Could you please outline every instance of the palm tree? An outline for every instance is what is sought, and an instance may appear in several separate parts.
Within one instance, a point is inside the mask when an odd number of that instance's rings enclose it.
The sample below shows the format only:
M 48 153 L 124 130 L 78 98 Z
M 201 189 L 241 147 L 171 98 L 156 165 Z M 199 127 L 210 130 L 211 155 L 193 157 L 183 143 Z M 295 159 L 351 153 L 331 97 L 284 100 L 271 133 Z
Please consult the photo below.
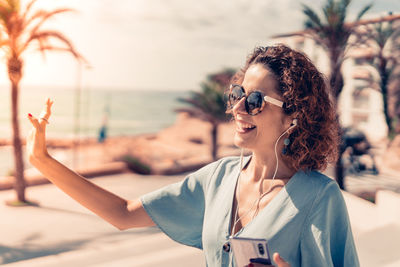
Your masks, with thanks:
M 354 41 L 350 40 L 351 36 L 358 34 L 358 28 L 363 25 L 378 23 L 382 21 L 392 21 L 400 19 L 400 15 L 391 15 L 383 19 L 378 19 L 360 20 L 367 11 L 371 9 L 372 4 L 365 5 L 358 13 L 354 22 L 346 22 L 347 13 L 347 9 L 352 0 L 327 0 L 322 9 L 323 16 L 321 17 L 309 6 L 303 4 L 303 12 L 306 17 L 304 25 L 306 30 L 298 32 L 273 36 L 273 38 L 289 37 L 294 36 L 301 36 L 312 39 L 316 44 L 324 49 L 328 55 L 330 67 L 329 82 L 331 95 L 337 109 L 337 101 L 343 88 L 344 82 L 341 70 L 342 63 L 346 58 L 346 53 L 353 47 L 361 45 L 359 40 Z M 342 162 L 343 147 L 341 144 L 339 151 L 338 160 L 335 167 L 335 176 L 340 188 L 344 189 L 344 176 Z
M 25 189 L 26 185 L 24 177 L 24 169 L 18 117 L 18 98 L 20 82 L 23 76 L 23 66 L 24 64 L 23 57 L 27 51 L 32 50 L 41 51 L 44 56 L 45 51 L 62 51 L 71 53 L 77 59 L 81 60 L 83 59 L 77 52 L 70 41 L 60 32 L 52 30 L 42 29 L 43 24 L 52 17 L 61 13 L 69 12 L 73 10 L 67 8 L 50 11 L 43 10 L 31 11 L 36 0 L 31 0 L 23 9 L 19 0 L 4 0 L 0 2 L 0 45 L 6 52 L 8 76 L 11 83 L 12 121 L 12 127 L 15 167 L 15 183 L 14 187 L 16 191 L 18 203 L 27 203 L 25 196 Z M 57 40 L 61 45 L 59 46 L 50 44 L 50 40 Z
M 389 100 L 391 95 L 395 96 L 395 94 L 389 92 L 389 84 L 399 78 L 400 76 L 394 72 L 400 61 L 400 27 L 393 26 L 393 21 L 382 21 L 375 24 L 366 25 L 361 29 L 357 35 L 358 40 L 363 41 L 367 47 L 372 47 L 375 53 L 372 56 L 370 63 L 379 74 L 378 90 L 382 93 L 383 103 L 383 107 L 386 123 L 388 127 L 389 137 L 394 135 L 395 126 L 393 123 L 393 117 L 389 111 Z M 375 84 L 371 81 L 373 88 Z
M 305 30 L 301 32 L 276 36 L 277 37 L 285 37 L 299 35 L 313 40 L 316 44 L 324 49 L 327 54 L 329 59 L 330 69 L 329 80 L 331 97 L 332 96 L 337 109 L 337 101 L 344 85 L 343 75 L 341 70 L 342 64 L 346 57 L 346 53 L 351 46 L 356 45 L 349 42 L 350 37 L 355 31 L 361 18 L 372 7 L 371 3 L 362 8 L 358 14 L 354 23 L 346 23 L 346 19 L 348 14 L 348 7 L 352 0 L 327 0 L 322 9 L 323 16 L 321 18 L 310 6 L 303 4 L 303 12 L 306 17 L 304 24 Z M 335 169 L 335 176 L 340 188 L 344 189 L 344 178 L 343 167 L 341 158 L 344 151 L 340 145 L 338 160 Z
M 301 36 L 312 39 L 316 44 L 324 49 L 328 55 L 330 67 L 329 82 L 332 97 L 337 109 L 337 101 L 343 88 L 344 82 L 341 70 L 342 63 L 346 58 L 346 53 L 353 47 L 360 45 L 359 40 L 354 41 L 350 40 L 350 37 L 357 34 L 359 26 L 377 23 L 384 21 L 392 21 L 400 19 L 400 15 L 390 15 L 384 19 L 380 18 L 378 19 L 360 20 L 364 15 L 372 6 L 372 4 L 368 4 L 361 9 L 356 17 L 355 21 L 350 23 L 346 21 L 347 9 L 352 0 L 327 0 L 322 10 L 323 16 L 321 17 L 309 6 L 303 4 L 303 12 L 306 18 L 304 25 L 306 30 L 303 31 L 273 36 L 273 38 L 277 38 L 297 36 Z M 341 189 L 344 189 L 344 176 L 342 162 L 343 146 L 340 146 L 339 151 L 338 160 L 335 167 L 335 177 Z
M 329 83 L 330 81 L 331 92 L 336 102 L 343 88 L 344 82 L 341 67 L 350 44 L 349 40 L 350 36 L 354 33 L 358 25 L 357 23 L 362 17 L 372 6 L 372 4 L 366 5 L 357 15 L 355 23 L 345 23 L 348 14 L 347 9 L 352 0 L 327 0 L 323 8 L 323 16 L 321 19 L 312 8 L 306 5 L 303 5 L 303 12 L 306 17 L 304 25 L 307 31 L 306 35 L 312 39 L 327 52 L 329 58 L 330 68 Z
M 233 69 L 226 69 L 218 73 L 209 75 L 206 80 L 206 81 L 201 84 L 201 92 L 192 91 L 189 97 L 185 98 L 181 98 L 178 100 L 189 105 L 190 107 L 180 108 L 175 111 L 180 112 L 187 112 L 190 116 L 198 118 L 208 122 L 212 124 L 211 133 L 211 153 L 213 160 L 217 159 L 218 145 L 217 141 L 218 131 L 218 127 L 221 123 L 229 121 L 229 117 L 226 113 L 226 108 L 224 94 L 225 90 L 228 86 L 231 79 L 235 72 Z

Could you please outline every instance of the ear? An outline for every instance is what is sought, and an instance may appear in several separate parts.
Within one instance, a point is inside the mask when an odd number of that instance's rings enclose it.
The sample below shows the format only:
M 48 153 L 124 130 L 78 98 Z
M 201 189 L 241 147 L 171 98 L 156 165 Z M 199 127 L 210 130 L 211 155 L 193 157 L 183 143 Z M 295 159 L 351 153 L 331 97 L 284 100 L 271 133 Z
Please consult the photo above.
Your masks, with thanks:
M 285 116 L 283 124 L 284 124 L 284 129 L 290 134 L 297 125 L 298 124 L 298 120 L 292 116 Z
M 285 115 L 284 114 L 282 123 L 284 127 L 284 129 L 287 129 L 292 126 L 293 121 L 294 117 L 293 119 L 292 116 Z

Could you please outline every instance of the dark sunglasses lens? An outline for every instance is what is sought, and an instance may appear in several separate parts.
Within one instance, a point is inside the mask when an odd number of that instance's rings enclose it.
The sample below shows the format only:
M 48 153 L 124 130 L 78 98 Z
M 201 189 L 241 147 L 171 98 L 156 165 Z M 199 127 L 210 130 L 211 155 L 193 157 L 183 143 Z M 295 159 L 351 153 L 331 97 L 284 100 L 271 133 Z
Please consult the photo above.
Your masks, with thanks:
M 243 89 L 239 86 L 233 86 L 229 95 L 229 104 L 230 108 L 233 108 L 240 100 L 243 96 L 245 96 Z
M 262 94 L 259 92 L 253 92 L 249 94 L 246 101 L 246 108 L 247 112 L 251 115 L 255 115 L 262 111 L 264 102 Z

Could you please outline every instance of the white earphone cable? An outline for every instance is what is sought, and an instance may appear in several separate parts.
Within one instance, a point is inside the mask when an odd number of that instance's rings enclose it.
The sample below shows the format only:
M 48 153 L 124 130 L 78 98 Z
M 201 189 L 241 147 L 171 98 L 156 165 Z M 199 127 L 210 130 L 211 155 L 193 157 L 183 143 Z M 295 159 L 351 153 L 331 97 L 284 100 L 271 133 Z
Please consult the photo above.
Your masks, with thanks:
M 235 230 L 236 224 L 244 217 L 253 210 L 254 206 L 258 205 L 261 200 L 265 195 L 269 193 L 272 187 L 272 182 L 270 187 L 262 194 L 256 199 L 249 210 L 248 210 L 241 216 L 237 219 L 240 199 L 240 182 L 241 174 L 243 166 L 243 148 L 241 151 L 240 159 L 240 163 L 239 174 L 237 183 L 238 197 L 237 205 L 234 218 L 234 222 L 233 226 L 231 230 L 233 233 Z M 273 177 L 272 176 L 272 180 L 273 182 L 275 178 L 278 170 L 279 162 L 278 156 L 277 153 L 277 145 L 279 141 L 289 130 L 297 125 L 298 124 L 294 121 L 293 125 L 292 125 L 285 131 L 280 135 L 275 143 L 274 148 L 276 163 L 276 165 Z M 262 179 L 260 182 L 260 193 L 261 191 L 262 183 Z M 254 216 L 258 213 L 255 212 L 253 215 L 254 220 Z
M 239 206 L 240 198 L 240 182 L 241 174 L 243 166 L 243 149 L 241 149 L 240 160 L 240 165 L 238 178 L 237 183 L 237 187 L 238 197 L 235 214 L 234 217 L 234 223 L 232 228 L 230 229 L 231 233 L 230 237 L 231 237 L 241 230 L 240 229 L 235 233 L 236 224 L 244 217 L 253 210 L 253 209 L 256 204 L 258 205 L 262 198 L 270 191 L 272 187 L 272 182 L 269 189 L 259 196 L 259 198 L 252 204 L 251 208 L 238 218 L 237 219 Z M 276 162 L 276 165 L 274 174 L 272 178 L 273 182 L 275 178 L 278 170 L 279 161 L 277 153 L 277 145 L 279 141 L 289 130 L 297 125 L 297 120 L 295 119 L 290 127 L 284 132 L 280 135 L 275 143 L 274 149 Z M 233 256 L 232 249 L 230 249 L 229 254 L 229 266 L 232 266 L 233 260 Z M 255 219 L 254 218 L 257 213 L 256 211 L 253 215 L 252 219 Z M 262 179 L 260 182 L 260 189 L 261 191 L 262 183 Z

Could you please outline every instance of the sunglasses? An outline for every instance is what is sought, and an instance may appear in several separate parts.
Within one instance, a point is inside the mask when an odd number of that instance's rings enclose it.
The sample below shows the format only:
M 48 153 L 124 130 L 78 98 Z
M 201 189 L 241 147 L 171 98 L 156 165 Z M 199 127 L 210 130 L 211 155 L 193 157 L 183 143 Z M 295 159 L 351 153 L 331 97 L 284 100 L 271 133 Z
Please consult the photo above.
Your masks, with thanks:
M 228 95 L 228 105 L 229 109 L 233 109 L 234 106 L 245 96 L 245 106 L 246 112 L 250 115 L 254 116 L 261 112 L 264 108 L 266 102 L 282 108 L 283 102 L 268 96 L 265 96 L 262 92 L 258 91 L 252 91 L 247 96 L 244 89 L 241 85 L 235 84 L 230 84 L 230 91 Z

